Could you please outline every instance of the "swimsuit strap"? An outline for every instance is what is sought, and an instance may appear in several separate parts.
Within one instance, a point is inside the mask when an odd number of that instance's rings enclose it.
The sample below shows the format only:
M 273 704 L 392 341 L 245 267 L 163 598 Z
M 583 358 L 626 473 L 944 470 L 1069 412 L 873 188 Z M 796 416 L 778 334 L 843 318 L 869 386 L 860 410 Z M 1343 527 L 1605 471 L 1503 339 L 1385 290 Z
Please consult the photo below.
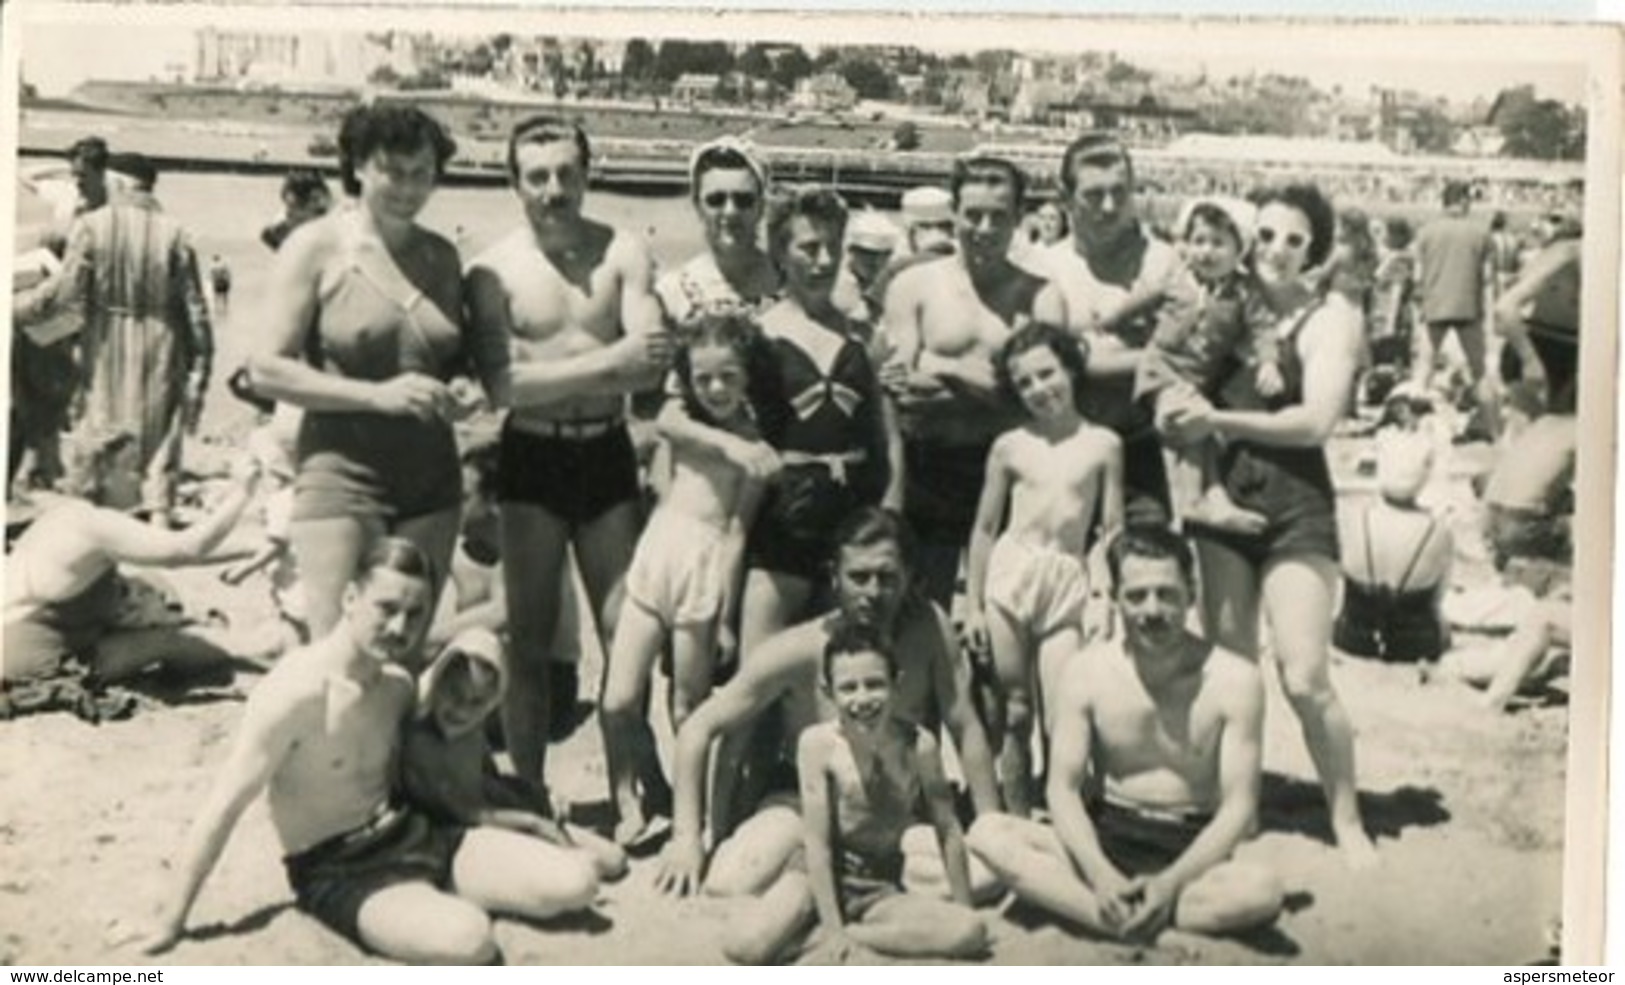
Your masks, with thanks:
M 1372 507 L 1368 506 L 1361 516 L 1361 521 L 1367 565 L 1367 573 L 1375 582 L 1376 576 L 1371 539 L 1371 526 L 1370 522 Z
M 1398 584 L 1394 590 L 1396 594 L 1403 593 L 1431 538 L 1437 524 L 1436 520 L 1430 516 L 1428 521 L 1428 525 L 1418 542 L 1410 560 Z

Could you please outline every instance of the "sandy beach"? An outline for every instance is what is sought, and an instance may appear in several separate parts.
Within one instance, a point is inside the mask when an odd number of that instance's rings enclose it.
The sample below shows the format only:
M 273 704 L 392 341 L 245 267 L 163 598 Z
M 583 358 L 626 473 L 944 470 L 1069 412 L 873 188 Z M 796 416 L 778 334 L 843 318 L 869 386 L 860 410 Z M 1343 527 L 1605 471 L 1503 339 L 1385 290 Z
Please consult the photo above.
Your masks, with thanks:
M 1267 717 L 1263 831 L 1243 852 L 1277 870 L 1289 891 L 1289 910 L 1272 931 L 1243 940 L 1205 940 L 1175 933 L 1147 948 L 1100 943 L 1016 907 L 988 912 L 995 936 L 994 964 L 1256 963 L 1520 964 L 1548 957 L 1548 936 L 1561 911 L 1567 711 L 1559 693 L 1504 716 L 1479 710 L 1470 688 L 1444 680 L 1423 681 L 1416 667 L 1337 658 L 1332 673 L 1356 726 L 1363 805 L 1381 856 L 1376 869 L 1351 875 L 1331 848 L 1324 807 L 1295 720 L 1272 680 Z M 256 676 L 244 673 L 227 685 L 181 692 L 155 681 L 134 718 L 93 727 L 66 713 L 42 714 L 0 724 L 0 964 L 137 964 L 139 956 L 111 944 L 118 922 L 154 908 L 182 834 L 224 754 Z M 161 964 L 348 964 L 375 961 L 294 909 L 262 801 L 249 809 L 193 909 L 190 934 Z M 226 394 L 222 383 L 250 346 L 269 256 L 256 235 L 277 207 L 274 180 L 173 174 L 156 188 L 167 209 L 194 232 L 202 260 L 223 255 L 236 273 L 231 312 L 220 326 L 214 392 L 187 464 L 202 474 L 218 469 L 252 423 L 252 411 Z M 553 924 L 498 923 L 497 938 L 510 964 L 703 964 L 721 962 L 719 930 L 741 902 L 709 899 L 670 902 L 652 890 L 653 859 L 643 859 L 621 883 L 607 886 L 593 914 Z M 601 197 L 589 199 L 588 213 L 649 233 L 662 262 L 679 260 L 697 249 L 698 233 L 685 201 Z M 510 194 L 450 189 L 436 196 L 423 220 L 458 241 L 467 258 L 519 218 Z M 596 722 L 591 722 L 549 759 L 553 785 L 585 821 L 603 816 L 604 770 Z M 242 626 L 268 611 L 263 580 L 228 589 L 211 567 L 166 574 L 194 611 L 217 609 Z M 1492 576 L 1482 563 L 1458 565 L 1458 585 L 1484 585 Z M 1348 465 L 1363 449 L 1357 440 L 1331 449 L 1333 461 Z M 1467 503 L 1465 466 L 1453 473 L 1451 502 Z M 1465 511 L 1454 517 L 1459 544 L 1477 519 Z M 594 681 L 598 667 L 590 657 L 583 678 Z

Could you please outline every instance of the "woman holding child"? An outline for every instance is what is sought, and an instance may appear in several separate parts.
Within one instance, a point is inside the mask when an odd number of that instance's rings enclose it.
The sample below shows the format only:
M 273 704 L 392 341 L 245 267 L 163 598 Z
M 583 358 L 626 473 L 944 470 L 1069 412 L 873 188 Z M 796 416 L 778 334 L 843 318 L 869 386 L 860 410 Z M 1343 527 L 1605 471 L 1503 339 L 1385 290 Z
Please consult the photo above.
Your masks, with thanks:
M 1186 523 L 1199 548 L 1207 635 L 1237 652 L 1259 653 L 1257 630 L 1260 605 L 1268 618 L 1283 688 L 1298 718 L 1330 805 L 1333 832 L 1351 865 L 1367 865 L 1375 856 L 1358 811 L 1352 726 L 1329 677 L 1329 650 L 1339 559 L 1334 489 L 1323 446 L 1348 406 L 1360 359 L 1361 313 L 1338 291 L 1317 291 L 1305 274 L 1327 262 L 1334 244 L 1337 218 L 1325 196 L 1312 184 L 1294 184 L 1265 190 L 1256 197 L 1252 286 L 1276 327 L 1283 391 L 1264 400 L 1262 410 L 1230 409 L 1235 403 L 1255 404 L 1250 372 L 1235 373 L 1221 388 L 1216 404 L 1194 397 L 1167 415 L 1166 430 L 1180 442 L 1217 437 L 1225 444 L 1217 465 L 1219 480 L 1237 505 L 1266 519 L 1262 532 L 1245 533 Z
M 507 338 L 475 339 L 463 322 L 461 262 L 454 245 L 415 222 L 456 147 L 441 125 L 413 106 L 382 104 L 354 108 L 344 119 L 338 139 L 343 186 L 357 204 L 301 226 L 285 242 L 272 268 L 264 349 L 249 365 L 256 391 L 306 410 L 299 432 L 291 541 L 305 578 L 311 632 L 321 637 L 338 620 L 342 591 L 371 543 L 387 533 L 402 536 L 425 550 L 438 583 L 448 569 L 459 526 L 461 471 L 451 423 L 471 408 L 449 381 L 455 371 L 472 361 L 489 388 L 507 361 Z

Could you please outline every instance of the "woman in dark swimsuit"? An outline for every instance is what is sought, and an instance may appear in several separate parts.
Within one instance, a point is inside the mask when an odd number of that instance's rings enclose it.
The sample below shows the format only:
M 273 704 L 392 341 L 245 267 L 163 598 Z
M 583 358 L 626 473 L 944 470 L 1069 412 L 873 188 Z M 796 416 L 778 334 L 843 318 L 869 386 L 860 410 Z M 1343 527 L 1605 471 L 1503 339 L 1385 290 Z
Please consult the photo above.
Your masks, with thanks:
M 439 124 L 415 107 L 382 104 L 355 108 L 345 117 L 339 139 L 343 185 L 357 204 L 299 227 L 279 250 L 271 275 L 262 352 L 249 363 L 253 386 L 260 395 L 305 409 L 298 444 L 291 541 L 305 580 L 311 633 L 320 637 L 338 620 L 343 592 L 373 540 L 390 533 L 412 540 L 429 556 L 438 589 L 448 569 L 459 526 L 461 474 L 452 423 L 471 408 L 448 383 L 472 362 L 486 382 L 506 368 L 508 340 L 504 337 L 475 338 L 463 321 L 461 263 L 454 245 L 415 222 L 456 147 Z
M 1333 832 L 1350 865 L 1362 867 L 1375 859 L 1358 811 L 1352 726 L 1329 676 L 1329 653 L 1339 561 L 1334 489 L 1323 447 L 1349 404 L 1363 340 L 1360 312 L 1339 292 L 1317 293 L 1303 275 L 1329 258 L 1335 231 L 1335 213 L 1315 186 L 1299 184 L 1266 190 L 1254 199 L 1259 207 L 1253 259 L 1258 291 L 1277 320 L 1286 389 L 1258 412 L 1197 404 L 1175 415 L 1170 427 L 1183 442 L 1219 435 L 1228 445 L 1218 468 L 1236 505 L 1267 517 L 1269 523 L 1260 535 L 1241 535 L 1191 526 L 1199 548 L 1207 636 L 1242 654 L 1258 654 L 1257 626 L 1260 605 L 1267 614 L 1283 689 L 1297 716 L 1329 802 Z
M 783 463 L 751 533 L 740 632 L 742 653 L 804 615 L 833 553 L 832 533 L 852 508 L 878 504 L 895 465 L 890 456 L 900 446 L 880 394 L 878 380 L 861 337 L 833 300 L 847 212 L 838 195 L 826 188 L 808 186 L 775 202 L 768 220 L 769 253 L 785 277 L 785 298 L 762 313 L 760 321 L 776 361 L 776 382 L 787 406 L 763 423 L 763 433 Z

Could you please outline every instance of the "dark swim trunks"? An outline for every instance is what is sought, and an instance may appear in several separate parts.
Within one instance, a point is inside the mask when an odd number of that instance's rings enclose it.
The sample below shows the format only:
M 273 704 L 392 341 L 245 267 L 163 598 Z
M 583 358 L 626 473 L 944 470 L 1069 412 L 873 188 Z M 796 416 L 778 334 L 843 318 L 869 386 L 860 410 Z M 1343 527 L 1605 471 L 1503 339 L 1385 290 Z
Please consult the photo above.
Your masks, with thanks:
M 1339 558 L 1339 543 L 1332 478 L 1321 448 L 1287 448 L 1234 443 L 1223 451 L 1218 469 L 1226 489 L 1237 506 L 1262 514 L 1268 522 L 1262 535 L 1236 533 L 1188 523 L 1188 536 L 1222 545 L 1238 553 L 1257 569 L 1271 561 L 1294 557 Z
M 873 858 L 837 849 L 837 887 L 842 915 L 850 922 L 861 922 L 865 915 L 883 900 L 904 893 L 902 885 L 904 858 L 902 854 Z M 785 871 L 807 873 L 807 867 L 804 848 L 798 845 L 787 862 Z
M 1114 866 L 1127 875 L 1151 874 L 1165 870 L 1181 856 L 1211 820 L 1211 815 L 1194 812 L 1165 812 L 1102 801 L 1091 808 L 1090 813 L 1102 848 Z
M 287 877 L 300 909 L 356 943 L 364 946 L 358 923 L 360 909 L 373 895 L 392 886 L 420 881 L 446 891 L 451 887 L 453 860 L 467 830 L 463 826 L 437 821 L 411 808 L 391 807 L 365 825 L 322 842 L 313 847 L 284 859 Z
M 623 502 L 638 501 L 641 495 L 636 454 L 628 431 L 623 424 L 615 424 L 600 434 L 582 438 L 543 436 L 516 427 L 510 418 L 502 427 L 498 463 L 498 501 L 537 505 L 573 527 L 589 523 Z
M 921 441 L 907 441 L 905 445 L 905 516 L 917 538 L 926 543 L 951 545 L 961 549 L 967 547 L 975 519 L 992 442 L 952 445 Z

